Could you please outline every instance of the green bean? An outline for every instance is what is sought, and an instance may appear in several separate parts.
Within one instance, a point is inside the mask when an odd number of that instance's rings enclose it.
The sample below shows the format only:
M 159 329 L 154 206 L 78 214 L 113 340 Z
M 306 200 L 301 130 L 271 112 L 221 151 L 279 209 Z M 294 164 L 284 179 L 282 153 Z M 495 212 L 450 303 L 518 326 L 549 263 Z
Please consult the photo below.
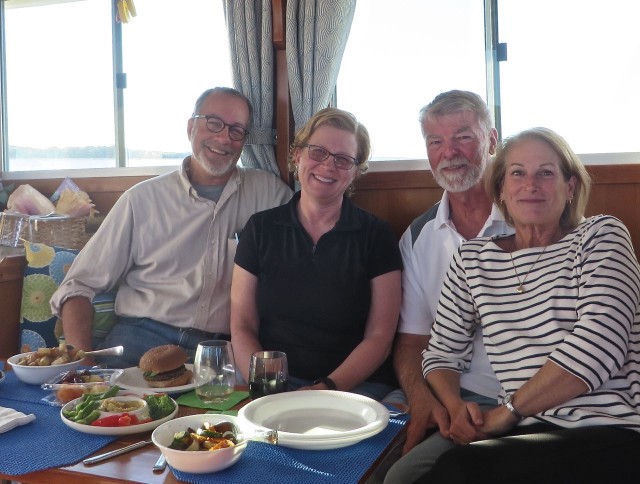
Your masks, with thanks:
M 97 400 L 92 402 L 88 402 L 90 403 L 82 409 L 76 414 L 75 418 L 71 419 L 77 422 L 80 420 L 84 419 L 89 415 L 96 410 L 100 404 Z
M 79 424 L 89 425 L 92 422 L 96 420 L 101 416 L 101 412 L 98 410 L 94 410 L 84 418 L 79 420 L 74 421 Z

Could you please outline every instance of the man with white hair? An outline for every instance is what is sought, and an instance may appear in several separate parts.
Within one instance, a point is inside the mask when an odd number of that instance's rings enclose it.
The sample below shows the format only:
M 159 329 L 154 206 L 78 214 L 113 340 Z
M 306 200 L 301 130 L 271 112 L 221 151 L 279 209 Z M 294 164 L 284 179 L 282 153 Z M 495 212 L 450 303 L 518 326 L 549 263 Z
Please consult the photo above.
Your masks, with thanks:
M 394 364 L 404 395 L 392 394 L 385 401 L 399 401 L 406 395 L 411 415 L 403 451 L 404 456 L 391 467 L 385 478 L 385 483 L 411 483 L 426 472 L 440 455 L 454 445 L 447 437 L 450 423 L 449 417 L 444 407 L 431 392 L 422 374 L 422 351 L 427 348 L 443 281 L 453 255 L 463 241 L 476 237 L 513 232 L 485 192 L 482 179 L 485 169 L 496 149 L 497 136 L 487 104 L 475 93 L 455 90 L 439 94 L 431 103 L 421 109 L 419 119 L 426 145 L 430 167 L 435 180 L 445 190 L 442 199 L 425 213 L 413 221 L 401 238 L 400 245 L 404 266 L 402 286 L 403 296 L 400 318 L 394 351 Z M 461 394 L 465 400 L 477 402 L 482 408 L 496 406 L 500 386 L 490 366 L 482 341 L 482 333 L 477 331 L 473 346 L 473 357 L 470 369 L 461 375 Z M 434 432 L 425 440 L 427 433 L 437 427 L 441 432 Z

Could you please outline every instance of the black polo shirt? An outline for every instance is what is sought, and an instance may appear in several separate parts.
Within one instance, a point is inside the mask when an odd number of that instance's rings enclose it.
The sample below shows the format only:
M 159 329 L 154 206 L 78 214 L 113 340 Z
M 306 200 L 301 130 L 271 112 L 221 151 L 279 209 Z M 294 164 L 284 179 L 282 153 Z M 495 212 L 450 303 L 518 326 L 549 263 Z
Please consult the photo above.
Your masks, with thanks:
M 321 237 L 315 246 L 298 219 L 296 207 L 300 199 L 299 191 L 286 205 L 255 214 L 249 220 L 242 233 L 234 262 L 258 278 L 257 307 L 260 320 L 259 339 L 264 350 L 278 350 L 286 352 L 291 376 L 313 380 L 328 375 L 342 363 L 363 338 L 371 300 L 370 280 L 378 276 L 402 268 L 402 262 L 396 239 L 389 224 L 354 206 L 348 198 L 344 197 L 339 221 L 333 229 Z M 367 380 L 394 384 L 395 380 L 391 366 L 388 362 Z

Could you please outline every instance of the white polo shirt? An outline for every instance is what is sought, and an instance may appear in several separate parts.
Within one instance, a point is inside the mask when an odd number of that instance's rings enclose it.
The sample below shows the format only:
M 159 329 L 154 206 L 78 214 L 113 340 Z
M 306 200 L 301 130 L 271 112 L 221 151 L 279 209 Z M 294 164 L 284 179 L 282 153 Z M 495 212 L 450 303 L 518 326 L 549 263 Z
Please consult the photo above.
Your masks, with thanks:
M 459 234 L 450 219 L 449 197 L 445 190 L 441 201 L 411 223 L 400 240 L 400 250 L 403 258 L 404 268 L 402 279 L 403 297 L 398 332 L 423 335 L 429 335 L 434 321 L 443 282 L 454 253 L 465 239 Z M 500 391 L 500 386 L 490 366 L 482 340 L 482 333 L 478 327 L 473 343 L 473 356 L 469 370 L 461 374 L 461 387 L 496 400 Z M 490 215 L 477 237 L 513 233 L 514 229 L 508 226 L 499 210 L 494 205 Z

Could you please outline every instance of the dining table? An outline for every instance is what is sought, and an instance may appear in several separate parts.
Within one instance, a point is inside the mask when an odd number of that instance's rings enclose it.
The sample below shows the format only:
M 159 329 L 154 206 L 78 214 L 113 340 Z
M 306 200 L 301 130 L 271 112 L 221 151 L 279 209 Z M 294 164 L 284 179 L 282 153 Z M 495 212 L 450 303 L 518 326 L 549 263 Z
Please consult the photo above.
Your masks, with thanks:
M 81 462 L 86 458 L 121 448 L 134 443 L 151 439 L 151 431 L 105 438 L 87 435 L 61 424 L 60 409 L 39 399 L 48 393 L 37 386 L 24 384 L 17 379 L 4 362 L 0 360 L 0 370 L 4 366 L 5 379 L 0 384 L 0 406 L 6 406 L 22 412 L 36 413 L 36 420 L 0 435 L 0 483 L 5 484 L 13 482 L 40 484 L 128 483 L 171 484 L 184 482 L 203 483 L 258 482 L 262 484 L 288 482 L 364 483 L 368 481 L 386 456 L 401 443 L 408 416 L 390 417 L 389 423 L 380 433 L 347 447 L 329 450 L 308 450 L 292 449 L 260 442 L 250 442 L 240 461 L 230 468 L 218 473 L 202 474 L 185 474 L 168 467 L 159 472 L 152 470 L 161 453 L 152 443 L 97 464 L 87 465 Z M 54 452 L 63 448 L 72 461 L 64 465 L 34 469 L 34 457 L 44 452 Z M 12 435 L 22 436 L 28 432 L 33 432 L 33 447 L 12 453 Z M 211 410 L 179 404 L 177 417 L 203 413 Z M 213 413 L 237 414 L 238 410 L 251 400 L 244 398 L 228 410 Z M 248 395 L 246 387 L 240 385 L 235 388 L 241 397 Z M 50 431 L 56 427 L 55 434 L 39 435 Z M 179 402 L 180 398 L 176 395 L 171 396 Z M 11 462 L 3 462 L 10 455 Z

